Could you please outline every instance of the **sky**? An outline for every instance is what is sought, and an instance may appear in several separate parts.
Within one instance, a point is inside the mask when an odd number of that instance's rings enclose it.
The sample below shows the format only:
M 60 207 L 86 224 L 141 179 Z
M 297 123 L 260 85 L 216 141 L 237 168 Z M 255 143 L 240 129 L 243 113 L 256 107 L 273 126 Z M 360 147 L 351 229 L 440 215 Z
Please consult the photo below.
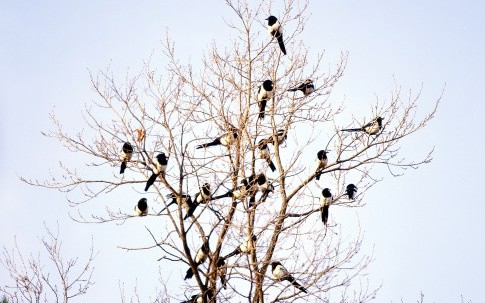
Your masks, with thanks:
M 433 162 L 416 170 L 407 171 L 403 177 L 395 178 L 389 175 L 366 196 L 367 205 L 358 211 L 360 226 L 365 235 L 365 252 L 373 252 L 374 259 L 367 277 L 372 285 L 383 285 L 376 302 L 415 302 L 422 291 L 425 302 L 461 302 L 461 298 L 475 302 L 485 297 L 485 264 L 480 260 L 485 253 L 483 214 L 485 210 L 480 193 L 484 177 L 483 140 L 479 139 L 483 128 L 481 117 L 485 110 L 485 102 L 482 91 L 485 80 L 485 41 L 483 37 L 485 5 L 482 1 L 338 1 L 326 0 L 311 2 L 311 14 L 303 36 L 311 51 L 325 51 L 329 62 L 337 62 L 341 51 L 350 52 L 345 74 L 333 92 L 334 100 L 349 102 L 348 111 L 366 109 L 376 96 L 386 99 L 396 83 L 405 92 L 422 90 L 419 111 L 425 113 L 445 90 L 437 115 L 425 129 L 403 143 L 403 153 L 411 158 L 421 158 L 434 146 Z M 95 283 L 88 295 L 77 301 L 118 301 L 120 284 L 130 293 L 136 284 L 147 297 L 151 293 L 158 280 L 159 265 L 154 262 L 159 256 L 156 252 L 125 252 L 117 246 L 149 245 L 148 239 L 136 237 L 145 230 L 137 221 L 124 224 L 87 225 L 73 222 L 68 215 L 76 210 L 69 207 L 63 193 L 30 186 L 20 181 L 20 177 L 46 179 L 61 160 L 72 159 L 73 155 L 56 141 L 43 137 L 41 132 L 51 129 L 49 114 L 54 111 L 66 129 L 74 132 L 83 129 L 81 110 L 96 98 L 90 86 L 89 75 L 110 66 L 115 74 L 123 77 L 127 72 L 138 71 L 150 56 L 158 52 L 167 29 L 175 42 L 181 58 L 196 62 L 213 40 L 222 46 L 228 30 L 223 19 L 232 16 L 223 2 L 188 1 L 183 5 L 174 1 L 0 1 L 0 189 L 3 210 L 0 214 L 0 246 L 11 248 L 15 238 L 26 254 L 38 252 L 44 224 L 55 229 L 58 223 L 66 256 L 86 256 L 92 235 L 98 255 L 95 261 Z M 6 273 L 0 269 L 0 282 L 5 285 Z M 168 278 L 180 275 L 176 270 Z M 147 262 L 133 262 L 138 257 Z

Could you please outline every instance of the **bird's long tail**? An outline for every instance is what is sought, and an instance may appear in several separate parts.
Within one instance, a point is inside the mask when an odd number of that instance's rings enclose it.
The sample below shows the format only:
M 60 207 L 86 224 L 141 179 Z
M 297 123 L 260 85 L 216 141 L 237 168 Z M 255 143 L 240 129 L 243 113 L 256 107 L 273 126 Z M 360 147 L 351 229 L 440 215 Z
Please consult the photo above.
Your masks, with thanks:
M 307 292 L 306 288 L 299 284 L 294 278 L 295 277 L 289 276 L 286 278 L 290 283 L 291 281 L 291 284 L 303 292 L 307 293 Z
M 189 267 L 189 268 L 186 273 L 186 277 L 185 275 L 184 280 L 190 279 L 192 278 L 194 274 L 192 270 L 193 269 Z
M 185 220 L 191 216 L 192 216 L 196 209 L 199 204 L 194 202 L 195 203 L 189 204 L 189 208 L 186 215 L 185 215 L 183 219 Z
M 325 225 L 327 224 L 329 212 L 329 205 L 324 205 L 326 206 L 323 206 L 321 211 L 322 221 L 324 224 Z
M 232 192 L 228 192 L 228 193 L 221 195 L 213 197 L 212 196 L 212 200 L 215 200 L 228 197 L 232 197 Z
M 161 214 L 164 210 L 169 208 L 169 206 L 170 206 L 177 203 L 177 202 L 176 198 L 173 198 L 172 201 L 173 202 L 171 202 L 164 208 L 159 212 Z
M 259 117 L 260 119 L 264 119 L 265 115 L 266 100 L 261 100 L 259 106 Z
M 202 144 L 197 146 L 196 149 L 206 148 L 212 146 L 219 145 L 221 144 L 220 140 L 217 139 L 209 143 Z
M 353 128 L 349 129 L 343 129 L 340 131 L 347 131 L 352 132 L 359 131 L 363 130 L 360 128 Z
M 286 51 L 283 39 L 283 35 L 281 33 L 277 38 L 279 46 L 283 54 L 286 55 Z
M 286 91 L 294 92 L 298 90 L 298 87 L 294 87 L 296 88 L 291 88 Z
M 270 160 L 268 157 L 267 162 L 269 166 L 273 173 L 276 169 L 276 168 L 274 164 L 271 159 Z
M 158 175 L 154 173 L 152 173 L 152 174 L 149 179 L 148 179 L 146 184 L 145 191 L 148 191 L 149 187 L 154 183 Z
M 226 259 L 239 254 L 241 253 L 241 251 L 239 247 L 236 248 L 236 249 L 224 257 L 224 259 Z
M 322 173 L 321 171 L 317 171 L 315 176 L 316 180 L 320 180 L 320 177 Z
M 124 160 L 121 164 L 120 170 L 120 174 L 123 174 L 127 166 L 126 160 L 125 162 Z
M 227 289 L 227 285 L 226 274 L 225 276 L 224 274 L 220 276 L 221 284 L 224 289 Z

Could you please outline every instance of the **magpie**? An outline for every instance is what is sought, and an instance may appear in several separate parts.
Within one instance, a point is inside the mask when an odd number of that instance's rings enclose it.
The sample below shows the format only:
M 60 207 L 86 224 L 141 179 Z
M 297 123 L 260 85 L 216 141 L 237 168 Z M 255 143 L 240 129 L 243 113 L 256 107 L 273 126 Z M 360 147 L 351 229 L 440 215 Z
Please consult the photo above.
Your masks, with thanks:
M 322 171 L 326 167 L 328 163 L 327 153 L 325 150 L 321 150 L 317 153 L 317 157 L 316 166 L 317 166 L 316 171 L 316 180 L 320 180 L 320 178 Z
M 191 200 L 189 204 L 188 202 L 189 208 L 186 215 L 185 214 L 184 220 L 192 216 L 196 209 L 198 205 L 202 203 L 206 203 L 212 199 L 211 194 L 210 184 L 206 183 L 205 183 L 200 187 L 200 191 L 196 194 L 194 196 L 193 203 Z
M 123 174 L 127 166 L 127 162 L 128 162 L 131 160 L 133 152 L 133 148 L 131 144 L 129 142 L 125 142 L 123 145 L 122 150 L 120 154 L 121 163 L 120 174 Z
M 141 198 L 138 202 L 134 209 L 137 216 L 146 216 L 148 212 L 147 198 Z
M 283 129 L 279 129 L 277 132 L 276 136 L 279 144 L 281 145 L 287 138 L 287 131 Z M 269 136 L 266 140 L 267 143 L 274 144 L 273 136 Z
M 294 286 L 305 293 L 307 293 L 307 292 L 306 288 L 299 284 L 295 279 L 280 262 L 276 261 L 275 261 L 271 263 L 272 270 L 272 274 L 275 279 L 279 281 L 286 280 L 288 281 Z
M 258 87 L 257 99 L 259 107 L 259 117 L 260 119 L 264 119 L 265 113 L 265 109 L 267 101 L 273 97 L 273 87 L 274 89 L 273 82 L 270 80 L 266 80 Z
M 200 294 L 196 294 L 198 295 L 192 295 L 191 298 L 185 301 L 180 302 L 182 303 L 203 303 L 203 296 Z M 207 297 L 207 301 L 205 302 L 211 302 L 211 301 L 213 298 L 213 291 L 210 289 L 208 289 L 205 293 Z
M 196 268 L 197 267 L 205 262 L 208 256 L 209 252 L 209 244 L 207 239 L 206 239 L 200 249 L 198 250 L 194 260 L 195 264 Z M 186 273 L 184 280 L 190 279 L 193 277 L 194 273 L 191 268 L 190 266 Z
M 216 265 L 217 265 L 217 275 L 220 276 L 221 284 L 224 289 L 227 289 L 227 279 L 226 281 L 227 268 L 224 257 L 219 257 L 219 258 Z
M 206 148 L 211 146 L 222 145 L 227 147 L 234 143 L 238 137 L 238 131 L 235 127 L 231 126 L 226 134 L 223 135 L 218 137 L 211 142 L 203 144 L 197 146 L 196 149 Z
M 252 236 L 242 243 L 233 251 L 224 257 L 224 259 L 226 259 L 239 254 L 249 254 L 251 245 L 250 246 L 251 240 L 252 240 L 255 246 L 257 238 L 255 235 L 252 235 Z
M 241 199 L 245 198 L 247 195 L 251 193 L 251 191 L 254 187 L 254 176 L 251 176 L 246 179 L 241 180 L 241 185 L 238 186 L 234 189 L 229 191 L 225 194 L 220 195 L 212 198 L 212 200 L 215 200 L 227 197 L 233 197 L 238 200 Z
M 270 152 L 270 151 L 267 144 L 267 140 L 263 139 L 259 141 L 258 146 L 259 150 L 259 154 L 262 159 L 265 159 L 268 164 L 270 168 L 273 172 L 277 169 L 271 159 Z
M 298 90 L 302 91 L 305 96 L 307 96 L 312 93 L 314 92 L 315 88 L 312 80 L 310 79 L 306 79 L 306 80 L 297 86 L 293 88 L 288 89 L 287 91 L 294 92 Z
M 250 197 L 249 207 L 252 207 L 255 201 L 255 195 L 258 190 L 262 193 L 262 197 L 268 197 L 266 196 L 270 194 L 269 193 L 274 191 L 274 187 L 273 186 L 262 172 L 256 177 L 255 182 L 255 186 L 250 189 L 255 193 Z
M 382 121 L 384 118 L 378 116 L 375 118 L 370 122 L 360 128 L 344 129 L 340 130 L 343 131 L 351 131 L 353 132 L 358 131 L 362 131 L 370 135 L 375 135 L 379 133 L 381 131 L 382 127 Z
M 166 198 L 172 200 L 166 207 L 162 209 L 159 213 L 160 214 L 166 209 L 170 206 L 178 203 L 177 198 L 177 196 L 172 193 L 166 195 Z M 185 200 L 190 209 L 190 205 L 194 204 L 193 203 L 191 198 L 190 195 L 183 193 L 180 196 L 181 198 Z
M 333 197 L 328 188 L 326 188 L 322 190 L 322 195 L 320 199 L 321 209 L 321 213 L 322 221 L 326 226 L 328 219 L 329 211 L 329 207 L 330 205 L 333 201 Z
M 134 130 L 137 132 L 137 141 L 140 142 L 145 138 L 145 132 L 142 128 L 138 128 Z
M 277 38 L 278 43 L 281 50 L 284 55 L 286 55 L 286 51 L 283 39 L 282 31 L 282 27 L 280 23 L 276 17 L 274 16 L 270 16 L 264 20 L 268 20 L 268 31 L 271 36 Z
M 349 199 L 353 200 L 354 198 L 354 196 L 357 191 L 357 187 L 353 184 L 350 184 L 346 186 L 346 194 L 347 194 Z
M 156 156 L 156 158 L 154 161 L 154 167 L 152 171 L 152 174 L 147 181 L 145 189 L 146 192 L 155 181 L 156 179 L 159 175 L 162 175 L 162 177 L 165 177 L 166 168 L 168 163 L 168 159 L 165 154 L 165 153 L 162 152 Z

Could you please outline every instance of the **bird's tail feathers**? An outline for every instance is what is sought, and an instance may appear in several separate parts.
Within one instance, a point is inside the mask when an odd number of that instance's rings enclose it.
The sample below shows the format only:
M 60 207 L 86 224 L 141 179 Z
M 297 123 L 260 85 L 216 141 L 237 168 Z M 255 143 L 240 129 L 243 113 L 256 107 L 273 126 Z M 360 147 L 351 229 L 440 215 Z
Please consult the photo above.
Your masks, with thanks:
M 226 259 L 239 254 L 241 253 L 241 251 L 239 247 L 236 248 L 236 249 L 224 257 L 224 259 Z
M 127 166 L 127 164 L 124 160 L 121 164 L 120 170 L 120 174 L 123 174 Z
M 361 131 L 361 128 L 352 128 L 350 129 L 343 129 L 340 131 L 349 131 L 350 132 Z
M 279 46 L 283 54 L 286 55 L 286 51 L 283 39 L 283 35 L 281 33 L 277 38 Z
M 276 168 L 273 162 L 269 159 L 268 160 L 268 164 L 270 168 L 272 171 L 273 173 L 276 169 Z
M 232 197 L 232 192 L 228 192 L 228 193 L 213 197 L 212 196 L 212 200 L 215 200 L 228 197 Z
M 152 173 L 152 174 L 149 179 L 148 179 L 146 184 L 145 191 L 148 191 L 149 187 L 154 183 L 158 175 L 154 173 Z
M 186 273 L 186 277 L 185 275 L 184 280 L 190 279 L 192 278 L 194 274 L 192 270 L 193 269 L 189 267 L 189 268 Z

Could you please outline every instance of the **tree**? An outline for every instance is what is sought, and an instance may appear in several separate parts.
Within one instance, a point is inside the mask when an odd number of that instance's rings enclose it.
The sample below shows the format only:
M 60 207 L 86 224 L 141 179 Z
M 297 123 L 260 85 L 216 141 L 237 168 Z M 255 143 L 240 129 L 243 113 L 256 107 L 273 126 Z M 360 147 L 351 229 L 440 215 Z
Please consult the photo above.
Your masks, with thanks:
M 9 300 L 14 303 L 21 302 L 67 302 L 71 299 L 85 294 L 94 283 L 91 281 L 94 268 L 92 264 L 94 260 L 95 256 L 92 245 L 90 250 L 90 254 L 87 260 L 80 265 L 78 262 L 80 258 L 73 258 L 66 261 L 61 252 L 62 243 L 59 239 L 59 228 L 55 234 L 45 226 L 47 237 L 40 240 L 44 248 L 50 263 L 55 269 L 54 273 L 50 273 L 45 267 L 46 263 L 41 261 L 40 252 L 37 257 L 32 255 L 28 259 L 15 242 L 14 248 L 10 251 L 4 247 L 3 250 L 3 255 L 0 262 L 8 272 L 10 277 L 13 281 L 15 285 L 0 285 L 0 292 L 8 296 Z M 5 296 L 3 301 L 7 302 Z
M 51 116 L 56 130 L 45 134 L 60 141 L 71 151 L 84 154 L 91 161 L 81 172 L 62 163 L 63 175 L 46 181 L 24 180 L 31 184 L 70 192 L 79 189 L 84 196 L 69 198 L 73 205 L 83 205 L 105 194 L 135 192 L 143 199 L 149 194 L 150 215 L 165 218 L 158 231 L 149 230 L 149 235 L 164 254 L 161 260 L 187 270 L 187 276 L 193 275 L 174 296 L 194 301 L 201 295 L 202 300 L 270 302 L 303 300 L 326 301 L 332 296 L 338 296 L 342 302 L 364 302 L 373 299 L 377 290 L 356 286 L 370 261 L 370 257 L 361 255 L 362 235 L 358 233 L 350 243 L 339 236 L 340 221 L 331 214 L 335 207 L 360 207 L 365 205 L 364 194 L 377 183 L 377 167 L 385 167 L 394 176 L 431 161 L 431 152 L 418 161 L 400 158 L 399 147 L 402 141 L 424 127 L 434 117 L 439 102 L 422 118 L 416 118 L 419 93 L 404 98 L 399 87 L 394 88 L 389 101 L 376 101 L 365 114 L 354 113 L 356 118 L 349 119 L 342 106 L 330 101 L 330 93 L 344 72 L 347 60 L 345 52 L 331 71 L 323 71 L 324 54 L 313 55 L 300 39 L 306 20 L 307 2 L 291 0 L 276 9 L 269 5 L 226 0 L 227 6 L 234 16 L 227 24 L 234 33 L 232 44 L 220 46 L 215 42 L 204 57 L 199 71 L 190 64 L 182 64 L 177 58 L 173 41 L 167 36 L 162 47 L 167 63 L 162 73 L 147 63 L 140 74 L 120 84 L 109 69 L 90 78 L 99 101 L 86 110 L 86 124 L 91 132 L 72 135 L 65 132 L 56 117 Z M 279 36 L 271 37 L 265 34 L 266 20 L 276 10 L 280 12 L 278 19 L 285 28 L 283 39 L 288 55 L 283 55 L 277 43 Z M 108 222 L 132 219 L 134 213 L 110 209 L 106 215 L 95 214 L 90 218 L 80 213 L 76 220 L 83 222 Z M 299 86 L 306 79 L 312 79 L 316 89 L 312 92 L 287 90 Z M 325 150 L 329 160 L 319 170 L 315 164 L 319 150 Z M 353 200 L 344 191 L 351 182 L 359 188 Z M 360 127 L 372 119 L 380 126 L 373 130 Z M 271 271 L 278 268 L 278 261 L 288 270 L 273 277 Z M 322 199 L 322 191 L 328 187 L 334 199 Z M 154 181 L 146 195 L 142 192 L 151 176 Z M 127 167 L 122 174 L 117 171 L 123 162 Z M 162 152 L 170 159 L 165 167 Z M 226 272 L 226 285 L 219 279 Z M 267 168 L 271 162 L 276 168 L 274 172 Z M 210 187 L 210 195 L 201 194 Z M 348 132 L 340 129 L 358 127 Z M 163 234 L 161 241 L 155 233 Z

